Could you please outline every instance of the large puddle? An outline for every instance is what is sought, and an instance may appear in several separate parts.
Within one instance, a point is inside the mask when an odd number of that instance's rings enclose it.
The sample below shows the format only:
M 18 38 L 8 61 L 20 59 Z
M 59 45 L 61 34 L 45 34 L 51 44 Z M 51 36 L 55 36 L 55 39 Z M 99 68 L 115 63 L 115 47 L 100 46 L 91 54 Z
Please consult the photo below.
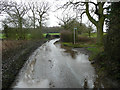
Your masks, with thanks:
M 90 62 L 88 59 L 88 55 L 83 54 L 73 49 L 73 54 L 66 52 L 66 49 L 61 48 L 60 44 L 54 44 L 55 42 L 59 40 L 60 39 L 56 39 L 52 40 L 49 40 L 51 41 L 47 42 L 40 47 L 31 55 L 23 68 L 20 73 L 18 77 L 14 86 L 14 88 L 94 88 L 94 83 L 96 79 L 96 76 L 95 71 Z

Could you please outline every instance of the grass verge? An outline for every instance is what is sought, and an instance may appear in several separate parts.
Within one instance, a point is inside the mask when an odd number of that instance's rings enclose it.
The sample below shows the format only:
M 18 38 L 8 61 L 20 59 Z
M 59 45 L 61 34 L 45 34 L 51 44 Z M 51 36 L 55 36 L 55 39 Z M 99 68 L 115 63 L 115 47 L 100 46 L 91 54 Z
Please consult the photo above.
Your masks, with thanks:
M 94 44 L 88 43 L 84 42 L 86 43 L 83 42 L 74 44 L 73 43 L 65 42 L 61 42 L 62 45 L 73 48 L 85 48 L 92 53 L 91 54 L 89 57 L 89 59 L 90 61 L 94 59 L 99 53 L 104 51 L 103 46 L 98 46 L 97 44 L 93 43 Z
M 92 44 L 82 43 L 77 43 L 75 44 L 67 42 L 62 42 L 62 45 L 74 48 L 78 48 L 89 47 L 96 47 L 97 45 L 96 44 Z

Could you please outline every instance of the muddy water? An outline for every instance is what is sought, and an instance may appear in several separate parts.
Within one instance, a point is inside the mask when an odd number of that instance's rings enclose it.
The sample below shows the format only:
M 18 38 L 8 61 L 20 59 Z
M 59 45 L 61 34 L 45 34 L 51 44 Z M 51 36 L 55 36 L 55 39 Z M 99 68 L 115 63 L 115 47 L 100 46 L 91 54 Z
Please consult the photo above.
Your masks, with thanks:
M 66 49 L 62 48 L 61 48 L 60 44 L 54 44 L 55 42 L 59 40 L 60 39 L 55 39 L 48 42 L 47 42 L 40 47 L 31 55 L 23 68 L 20 73 L 16 81 L 14 88 L 94 88 L 94 83 L 96 79 L 96 76 L 94 68 L 91 65 L 88 59 L 88 55 L 83 54 L 73 49 L 72 52 L 73 54 L 66 52 Z

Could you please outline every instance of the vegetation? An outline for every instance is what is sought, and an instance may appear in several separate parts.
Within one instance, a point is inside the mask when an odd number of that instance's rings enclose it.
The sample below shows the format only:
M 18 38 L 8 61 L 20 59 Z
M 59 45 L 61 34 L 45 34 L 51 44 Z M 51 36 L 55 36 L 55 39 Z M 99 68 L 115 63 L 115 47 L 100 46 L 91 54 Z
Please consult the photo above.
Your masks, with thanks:
M 60 33 L 44 33 L 43 35 L 45 38 L 47 34 L 52 35 L 60 35 Z
M 60 21 L 64 23 L 59 25 L 61 25 L 62 28 L 63 26 L 63 30 L 68 30 L 72 32 L 73 32 L 74 28 L 78 29 L 77 30 L 78 35 L 79 34 L 88 33 L 90 34 L 93 30 L 93 28 L 92 27 L 88 27 L 84 24 L 83 23 L 79 23 L 75 18 L 70 18 L 70 15 L 69 18 L 67 14 L 67 17 L 63 16 L 63 19 L 59 19 L 62 20 Z
M 61 27 L 56 26 L 54 27 L 42 27 L 42 33 L 59 33 L 64 29 Z
M 108 22 L 108 26 L 107 35 L 106 36 L 104 46 L 105 44 L 105 51 L 106 53 L 110 58 L 118 61 L 120 58 L 119 54 L 120 46 L 119 48 L 120 44 L 120 13 L 119 15 L 120 7 L 119 6 L 120 2 L 118 3 L 112 3 L 111 8 L 110 14 L 108 18 L 110 21 Z
M 89 33 L 83 33 L 77 37 L 78 39 L 78 41 L 76 41 L 76 44 L 74 44 L 71 42 L 62 42 L 62 45 L 67 46 L 74 48 L 86 48 L 89 52 L 90 50 L 91 54 L 89 58 L 92 61 L 90 62 L 94 62 L 93 64 L 96 68 L 97 74 L 98 72 L 99 77 L 106 79 L 107 78 L 111 78 L 113 80 L 120 82 L 120 67 L 119 69 L 120 65 L 119 63 L 120 57 L 119 53 L 120 47 L 119 48 L 120 44 L 120 28 L 119 30 L 120 22 L 119 24 L 120 20 L 120 16 L 119 12 L 120 10 L 119 6 L 120 2 L 115 2 L 117 3 L 111 3 L 111 5 L 109 9 L 108 10 L 109 15 L 108 18 L 107 24 L 108 28 L 106 33 L 104 33 L 104 39 L 102 40 L 105 40 L 100 42 L 104 43 L 103 45 L 99 44 L 96 43 L 98 42 L 87 43 L 90 41 L 88 40 L 92 41 L 90 40 L 92 39 L 86 40 L 87 37 L 89 37 Z M 96 35 L 96 33 L 91 33 L 91 38 L 96 38 L 98 33 L 98 30 Z M 67 35 L 66 37 L 69 35 L 65 34 Z M 96 40 L 98 40 L 97 38 Z
M 6 38 L 5 34 L 0 33 L 0 39 L 5 39 Z
M 26 40 L 37 39 L 41 39 L 43 37 L 42 34 L 39 29 L 35 28 L 37 29 L 24 28 L 21 30 L 25 31 L 23 33 L 25 34 L 22 34 L 22 38 L 23 36 L 22 40 Z M 1 38 L 9 39 L 10 41 L 10 39 L 13 40 L 20 40 L 21 39 L 20 34 L 21 34 L 19 29 L 17 28 L 8 28 L 2 31 L 4 32 L 0 35 L 4 35 L 5 36 Z M 7 30 L 7 34 L 6 32 Z
M 94 53 L 94 49 L 92 49 L 97 46 L 96 44 L 92 44 L 82 43 L 77 43 L 75 44 L 67 42 L 62 42 L 63 45 L 66 46 L 74 48 L 84 48 L 84 47 L 89 49 L 87 50 L 93 51 Z M 89 46 L 90 48 L 88 48 Z M 91 48 L 92 46 L 93 48 Z
M 97 33 L 95 32 L 91 33 L 89 37 L 89 33 L 84 33 L 79 36 L 84 36 L 93 38 L 97 38 Z M 104 35 L 108 34 L 104 32 L 103 35 Z
M 3 40 L 2 43 L 2 88 L 6 89 L 10 90 L 9 89 L 13 83 L 20 70 L 23 66 L 26 61 L 27 61 L 29 56 L 33 53 L 33 51 L 39 47 L 40 45 L 44 43 L 44 40 L 39 40 L 35 41 L 34 39 L 34 41 L 26 40 L 27 41 L 23 40 Z
M 10 2 L 5 1 L 1 1 L 0 4 L 2 5 L 1 10 L 1 12 L 3 12 L 7 14 L 7 16 L 2 22 L 4 29 L 3 33 L 5 34 L 5 37 L 10 39 L 10 38 L 14 39 L 12 38 L 19 40 L 23 40 L 27 38 L 31 35 L 33 37 L 30 37 L 34 39 L 38 38 L 38 39 L 43 37 L 42 34 L 42 27 L 43 27 L 45 23 L 44 23 L 47 19 L 49 9 L 50 11 L 50 6 L 48 2 L 40 2 L 39 4 L 35 3 L 28 3 L 28 7 L 26 4 L 22 3 L 18 3 L 14 1 L 8 1 Z M 32 16 L 29 15 L 29 13 L 31 13 L 32 11 Z M 33 31 L 34 28 L 34 33 Z
M 108 66 L 106 63 L 106 68 L 108 68 L 108 74 L 111 74 L 109 75 L 114 76 L 114 79 L 118 80 L 120 83 L 120 71 L 119 73 L 120 69 L 120 62 L 119 64 L 120 60 L 120 54 L 119 56 L 120 48 L 120 15 L 119 13 L 120 9 L 119 4 L 120 6 L 120 2 L 115 2 L 117 3 L 112 3 L 110 9 L 112 10 L 109 12 L 110 14 L 108 18 L 110 21 L 108 23 L 108 28 L 106 37 L 104 43 L 105 51 L 105 55 L 108 57 L 104 60 L 109 61 L 109 62 Z
M 62 31 L 61 34 L 61 41 L 66 42 L 73 42 L 73 33 L 70 31 Z
M 97 32 L 97 42 L 98 44 L 102 44 L 103 40 L 102 42 L 103 38 L 103 28 L 105 19 L 107 16 L 108 15 L 103 12 L 108 8 L 104 7 L 104 6 L 106 2 L 100 2 L 97 0 L 97 2 L 96 3 L 91 1 L 87 2 L 75 1 L 76 2 L 72 1 L 68 1 L 68 2 L 64 4 L 62 8 L 66 8 L 64 9 L 68 8 L 69 10 L 73 5 L 73 10 L 74 8 L 77 9 L 76 12 L 81 14 L 81 19 L 82 17 L 82 16 L 85 12 L 87 16 L 90 21 L 96 26 Z M 90 4 L 94 5 L 95 8 L 90 9 Z M 93 15 L 95 15 L 93 14 L 97 15 L 97 20 L 92 16 Z M 83 8 L 84 5 L 85 8 Z M 90 13 L 92 13 L 92 15 L 91 15 Z
M 120 20 L 120 13 L 119 15 L 120 8 L 119 6 L 120 2 L 115 2 L 117 3 L 111 3 L 110 9 L 112 10 L 108 10 L 109 15 L 108 17 L 107 26 L 108 24 L 107 34 L 105 34 L 104 39 L 104 44 L 103 46 L 99 46 L 98 48 L 98 46 L 95 48 L 88 48 L 89 51 L 92 51 L 92 55 L 90 56 L 90 60 L 92 60 L 93 64 L 96 68 L 96 70 L 100 78 L 105 79 L 107 82 L 108 78 L 112 80 L 113 81 L 117 81 L 118 84 L 120 81 L 120 67 L 119 69 L 120 65 L 119 61 L 120 59 L 119 53 L 120 47 L 119 48 L 120 42 L 120 28 L 119 30 L 120 22 L 119 24 Z M 116 85 L 115 87 L 117 87 Z

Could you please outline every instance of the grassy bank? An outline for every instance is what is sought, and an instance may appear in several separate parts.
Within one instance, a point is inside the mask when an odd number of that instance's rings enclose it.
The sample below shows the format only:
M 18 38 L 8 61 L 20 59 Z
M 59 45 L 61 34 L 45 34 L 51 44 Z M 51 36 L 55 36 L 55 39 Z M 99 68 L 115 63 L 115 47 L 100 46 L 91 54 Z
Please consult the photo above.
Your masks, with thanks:
M 45 42 L 45 40 L 39 40 L 35 41 L 37 40 L 31 41 L 19 41 L 15 40 L 17 41 L 3 41 L 2 43 L 3 45 L 2 52 L 3 50 L 2 55 L 2 88 L 7 89 L 9 89 L 12 84 L 14 81 L 20 70 L 23 66 L 24 64 L 28 59 L 28 58 L 32 53 L 32 52 Z
M 94 44 L 82 43 L 78 43 L 74 44 L 69 42 L 62 42 L 63 45 L 66 46 L 74 48 L 78 48 L 89 47 L 96 47 L 98 45 Z

